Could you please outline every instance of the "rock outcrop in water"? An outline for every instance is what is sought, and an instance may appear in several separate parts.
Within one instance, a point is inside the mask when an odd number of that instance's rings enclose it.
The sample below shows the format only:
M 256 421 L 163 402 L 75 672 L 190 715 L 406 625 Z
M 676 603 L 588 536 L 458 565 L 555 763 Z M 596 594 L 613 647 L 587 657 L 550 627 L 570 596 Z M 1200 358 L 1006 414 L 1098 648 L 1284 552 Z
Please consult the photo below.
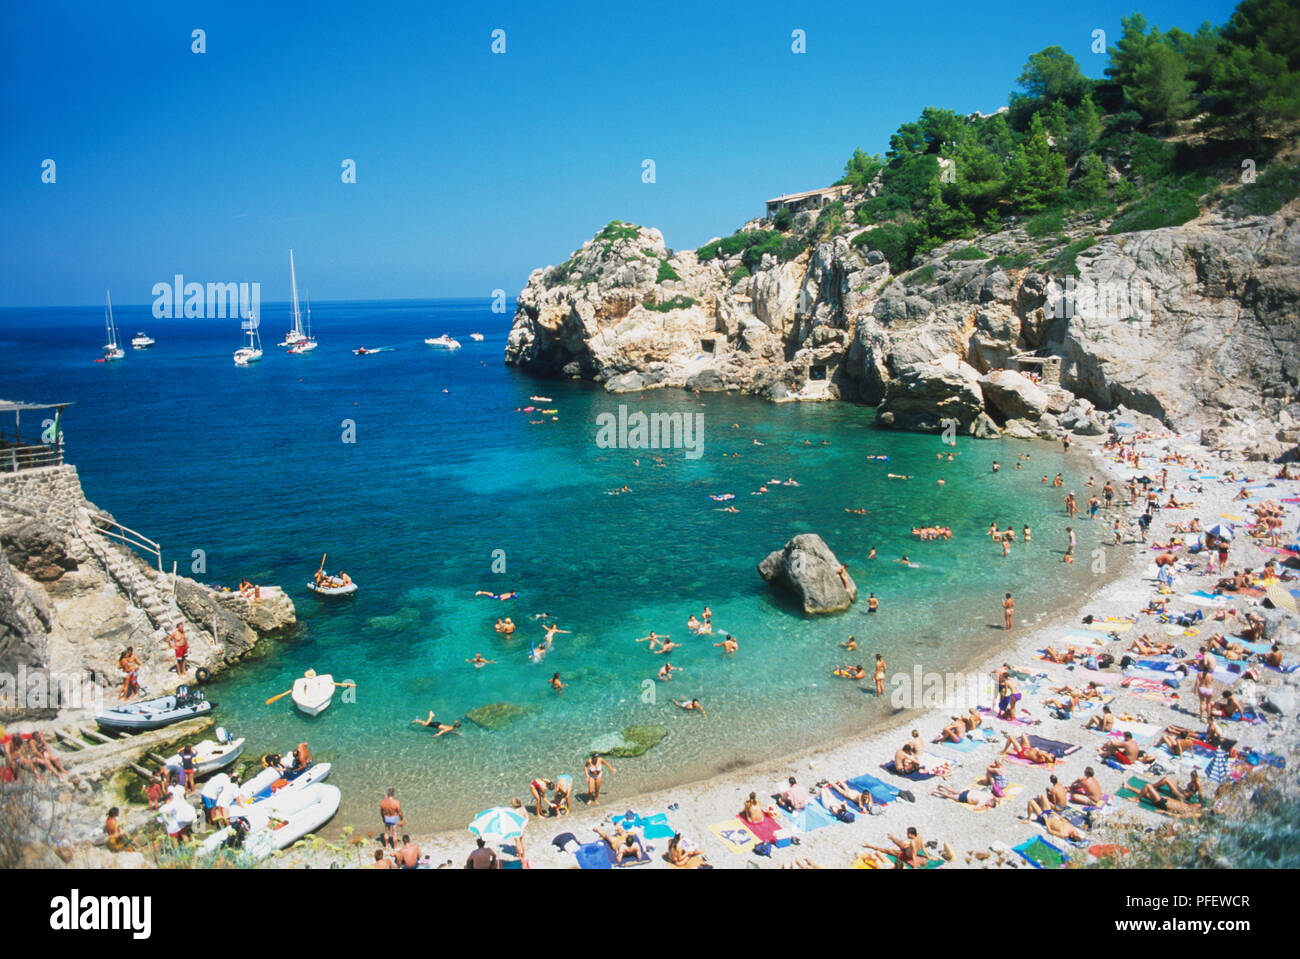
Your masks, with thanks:
M 785 262 L 767 253 L 751 272 L 738 256 L 701 260 L 696 252 L 668 250 L 659 231 L 613 222 L 562 265 L 534 271 L 521 294 L 505 353 L 506 362 L 540 374 L 596 380 L 614 391 L 667 387 L 748 392 L 776 401 L 842 399 L 881 405 L 883 426 L 937 430 L 941 412 L 950 411 L 967 433 L 1053 436 L 1070 427 L 1057 419 L 1080 397 L 1104 412 L 1123 406 L 1181 430 L 1207 429 L 1212 444 L 1253 450 L 1258 459 L 1280 457 L 1300 441 L 1300 203 L 1293 202 L 1272 215 L 1233 219 L 1212 211 L 1180 226 L 1109 236 L 1089 215 L 1076 219 L 1056 239 L 1031 236 L 1019 225 L 972 241 L 954 241 L 914 259 L 909 270 L 894 277 L 880 253 L 851 245 L 852 233 L 819 242 Z M 1060 361 L 1060 381 L 1037 386 L 1013 371 L 1025 353 Z M 1107 428 L 1101 417 L 1075 417 L 1083 432 Z M 1079 251 L 1079 237 L 1096 240 Z M 771 226 L 754 220 L 744 230 Z
M 142 662 L 139 682 L 151 695 L 162 695 L 180 683 L 174 671 L 175 656 L 163 640 L 179 621 L 185 623 L 190 642 L 189 681 L 200 666 L 215 674 L 252 650 L 259 640 L 296 624 L 293 602 L 283 594 L 270 594 L 258 604 L 187 579 L 158 572 L 134 552 L 100 533 L 111 518 L 85 499 L 74 466 L 63 465 L 0 475 L 0 673 L 14 675 L 21 669 L 46 692 L 41 702 L 27 694 L 23 702 L 0 702 L 0 719 L 61 717 L 84 721 L 93 710 L 95 695 L 111 704 L 122 678 L 116 662 L 124 649 L 131 645 Z
M 847 610 L 857 597 L 856 585 L 843 566 L 818 534 L 799 534 L 791 539 L 782 549 L 773 551 L 758 565 L 758 571 L 765 581 L 789 591 L 807 614 L 825 614 Z

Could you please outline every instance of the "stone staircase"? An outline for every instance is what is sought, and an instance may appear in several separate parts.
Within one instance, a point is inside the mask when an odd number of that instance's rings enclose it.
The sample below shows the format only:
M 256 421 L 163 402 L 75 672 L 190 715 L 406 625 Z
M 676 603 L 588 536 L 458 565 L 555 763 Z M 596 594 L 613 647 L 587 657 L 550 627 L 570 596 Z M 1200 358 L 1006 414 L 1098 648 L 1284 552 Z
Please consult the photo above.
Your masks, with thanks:
M 112 542 L 97 529 L 92 519 L 92 512 L 84 508 L 77 511 L 74 524 L 76 534 L 113 579 L 137 607 L 144 611 L 155 628 L 168 633 L 182 617 L 175 605 L 170 576 L 153 572 L 129 550 Z

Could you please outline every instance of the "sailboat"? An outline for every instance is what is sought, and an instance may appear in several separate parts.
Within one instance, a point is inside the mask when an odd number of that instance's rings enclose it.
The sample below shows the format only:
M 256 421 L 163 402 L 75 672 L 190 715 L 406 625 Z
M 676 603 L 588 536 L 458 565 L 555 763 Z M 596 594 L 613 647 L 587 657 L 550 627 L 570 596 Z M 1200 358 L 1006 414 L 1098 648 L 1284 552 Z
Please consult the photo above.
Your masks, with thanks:
M 248 341 L 246 345 L 235 351 L 233 357 L 236 365 L 244 366 L 260 360 L 263 354 L 258 329 L 259 324 L 255 314 L 250 307 L 248 314 L 248 319 L 241 324 Z
M 306 297 L 306 309 L 305 336 L 286 351 L 292 354 L 302 354 L 316 349 L 318 345 L 312 330 L 311 319 L 309 290 Z
M 112 312 L 110 294 L 106 290 L 106 323 L 107 341 L 103 348 L 103 361 L 112 361 L 124 358 L 125 353 L 118 343 L 118 336 Z
M 286 334 L 284 339 L 278 346 L 292 346 L 306 339 L 302 326 L 301 316 L 299 310 L 296 289 L 296 281 L 294 270 L 293 251 L 290 249 L 291 284 L 292 293 L 293 328 Z

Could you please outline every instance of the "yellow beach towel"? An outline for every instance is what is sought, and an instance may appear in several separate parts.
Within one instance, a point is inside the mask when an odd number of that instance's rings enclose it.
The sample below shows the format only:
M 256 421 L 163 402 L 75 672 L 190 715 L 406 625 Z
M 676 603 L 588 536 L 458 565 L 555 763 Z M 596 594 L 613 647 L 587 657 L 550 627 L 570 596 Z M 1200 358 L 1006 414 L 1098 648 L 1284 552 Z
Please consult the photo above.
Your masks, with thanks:
M 733 818 L 729 820 L 711 825 L 707 828 L 732 852 L 741 855 L 751 852 L 757 841 L 756 836 L 746 828 L 738 818 Z

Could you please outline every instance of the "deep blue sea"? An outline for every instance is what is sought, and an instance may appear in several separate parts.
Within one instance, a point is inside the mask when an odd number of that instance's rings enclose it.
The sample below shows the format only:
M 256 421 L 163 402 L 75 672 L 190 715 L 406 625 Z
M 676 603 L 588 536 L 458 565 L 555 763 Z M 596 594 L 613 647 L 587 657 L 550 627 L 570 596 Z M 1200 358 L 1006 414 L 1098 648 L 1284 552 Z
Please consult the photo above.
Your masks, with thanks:
M 1030 624 L 1091 583 L 1088 562 L 1065 567 L 1062 496 L 1039 480 L 1062 469 L 1076 489 L 1087 466 L 1048 444 L 958 440 L 951 463 L 938 437 L 876 431 L 872 410 L 845 404 L 774 405 L 752 398 L 671 390 L 613 396 L 590 384 L 537 379 L 502 364 L 509 315 L 491 313 L 489 300 L 313 303 L 319 350 L 295 357 L 274 346 L 289 325 L 287 304 L 263 305 L 264 360 L 242 369 L 231 362 L 241 338 L 237 320 L 154 320 L 147 305 L 114 307 L 123 340 L 144 329 L 158 345 L 113 364 L 94 363 L 103 342 L 103 307 L 0 310 L 0 397 L 74 404 L 63 419 L 66 448 L 90 500 L 162 544 L 166 563 L 203 582 L 280 584 L 295 600 L 301 625 L 296 635 L 211 686 L 221 724 L 250 739 L 250 754 L 283 749 L 305 737 L 345 792 L 342 822 L 370 822 L 384 786 L 397 785 L 414 831 L 462 824 L 477 810 L 525 793 L 531 777 L 569 772 L 581 783 L 581 759 L 594 739 L 632 724 L 662 724 L 669 736 L 642 758 L 616 761 L 609 796 L 705 777 L 728 767 L 868 729 L 890 711 L 859 684 L 830 676 L 839 661 L 868 663 L 878 650 L 894 670 L 946 669 L 1002 642 L 1000 597 L 1015 591 L 1020 623 Z M 755 569 L 765 554 L 803 530 L 819 532 L 883 611 L 807 619 L 768 591 Z M 703 456 L 636 451 L 598 448 L 595 417 L 624 404 L 632 411 L 703 414 Z M 288 698 L 264 706 L 308 667 L 358 682 L 355 704 L 339 701 L 315 720 L 297 714 Z M 528 714 L 505 732 L 487 732 L 466 721 L 462 736 L 433 737 L 410 721 L 432 709 L 447 722 L 494 701 L 524 706 Z M 351 600 L 319 600 L 304 586 L 327 551 L 329 570 L 345 569 L 362 587 Z M 685 620 L 708 604 L 717 626 L 741 640 L 734 658 L 686 632 Z M 633 641 L 652 629 L 686 643 L 667 658 L 683 669 L 666 685 L 651 680 L 664 658 Z M 1005 559 L 983 534 L 991 523 L 1033 527 L 1033 541 Z M 540 664 L 528 658 L 543 612 L 567 631 Z M 952 541 L 918 543 L 908 531 L 920 523 L 952 526 Z M 425 348 L 422 340 L 446 332 L 464 344 L 452 354 Z M 707 720 L 672 706 L 673 696 L 703 701 Z M 519 625 L 509 640 L 491 627 L 504 614 Z M 474 597 L 479 590 L 520 592 L 511 602 Z M 1084 556 L 1099 531 L 1077 521 Z M 735 515 L 709 496 L 734 492 Z M 863 644 L 855 655 L 838 648 L 850 633 Z M 556 670 L 568 688 L 557 694 L 547 683 Z M 465 662 L 479 652 L 494 663 L 479 669 Z M 368 357 L 352 355 L 362 346 L 392 348 Z M 206 571 L 191 571 L 196 549 L 204 552 Z M 895 562 L 905 552 L 919 567 Z

